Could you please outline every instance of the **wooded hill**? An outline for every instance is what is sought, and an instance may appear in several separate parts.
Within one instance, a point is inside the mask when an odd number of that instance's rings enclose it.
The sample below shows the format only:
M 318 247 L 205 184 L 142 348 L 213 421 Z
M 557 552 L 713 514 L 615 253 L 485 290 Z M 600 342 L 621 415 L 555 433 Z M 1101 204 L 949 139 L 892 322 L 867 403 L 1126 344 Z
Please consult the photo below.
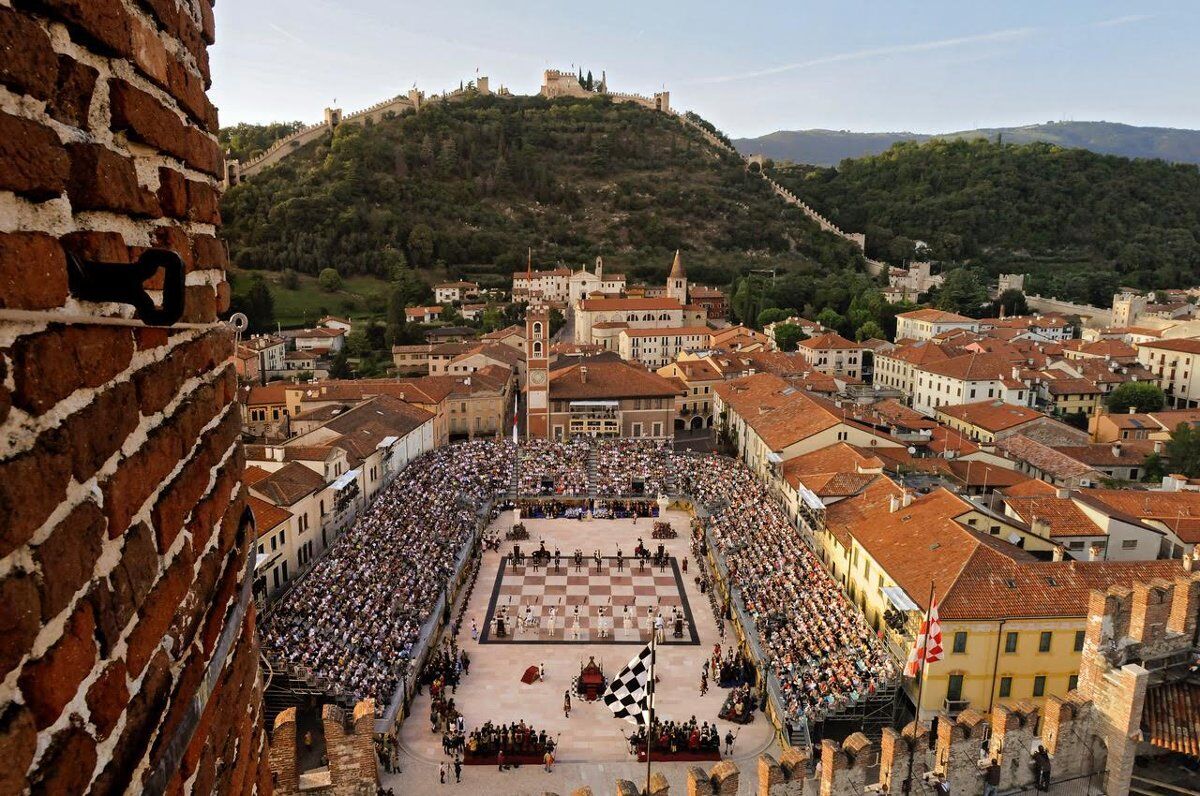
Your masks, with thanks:
M 506 284 L 512 271 L 525 266 L 527 249 L 532 247 L 537 267 L 562 262 L 577 267 L 602 254 L 609 270 L 661 281 L 674 249 L 682 248 L 692 280 L 726 285 L 749 268 L 772 268 L 824 277 L 862 268 L 862 257 L 852 245 L 819 230 L 797 210 L 782 203 L 735 157 L 719 152 L 675 117 L 602 98 L 548 100 L 538 97 L 499 99 L 493 97 L 435 105 L 372 125 L 342 124 L 336 131 L 226 193 L 223 200 L 224 234 L 239 269 L 294 270 L 309 275 L 331 266 L 343 274 L 394 277 L 396 269 L 411 266 L 427 277 L 472 277 L 491 284 Z M 242 126 L 227 137 L 260 146 L 271 137 Z
M 1200 167 L 1124 158 L 1046 144 L 1003 145 L 983 140 L 935 141 L 923 144 L 899 143 L 880 155 L 845 161 L 836 168 L 789 166 L 770 169 L 772 175 L 844 229 L 867 234 L 868 254 L 897 264 L 916 256 L 914 240 L 925 241 L 931 248 L 919 256 L 952 264 L 970 263 L 992 273 L 1021 272 L 1030 274 L 1029 292 L 1106 304 L 1120 284 L 1143 288 L 1191 286 L 1200 282 Z

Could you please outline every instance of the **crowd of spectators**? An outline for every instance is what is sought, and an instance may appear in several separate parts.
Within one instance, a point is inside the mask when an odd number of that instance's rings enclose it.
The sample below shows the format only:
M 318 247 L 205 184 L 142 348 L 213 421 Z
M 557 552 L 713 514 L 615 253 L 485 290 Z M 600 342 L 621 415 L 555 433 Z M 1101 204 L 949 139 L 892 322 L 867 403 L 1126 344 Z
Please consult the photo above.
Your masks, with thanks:
M 588 463 L 591 451 L 590 441 L 584 437 L 577 437 L 569 441 L 563 442 L 537 438 L 521 441 L 519 456 L 519 470 L 520 490 L 522 495 L 587 495 L 589 491 Z
M 383 710 L 408 672 L 413 648 L 479 519 L 478 511 L 492 497 L 510 491 L 514 466 L 513 443 L 506 441 L 471 441 L 438 449 L 410 463 L 353 526 L 263 617 L 262 646 L 269 657 L 319 679 L 331 692 L 355 699 L 373 697 Z M 610 494 L 635 478 L 645 478 L 648 495 L 666 489 L 669 482 L 707 507 L 711 515 L 700 522 L 706 526 L 753 623 L 772 671 L 777 675 L 788 715 L 819 720 L 896 681 L 898 672 L 882 644 L 786 518 L 777 502 L 747 468 L 736 460 L 715 455 L 677 454 L 653 441 L 601 441 L 598 495 Z M 545 478 L 553 480 L 557 494 L 586 494 L 591 442 L 522 441 L 520 452 L 521 481 L 531 490 Z
M 439 448 L 409 463 L 358 520 L 265 615 L 262 624 L 262 647 L 271 660 L 299 670 L 298 675 L 315 677 L 329 691 L 355 700 L 372 696 L 381 710 L 387 707 L 401 679 L 407 675 L 414 644 L 454 569 L 455 561 L 479 521 L 478 511 L 493 495 L 509 490 L 512 474 L 511 442 L 473 441 Z
M 715 511 L 705 523 L 729 568 L 730 581 L 739 589 L 771 667 L 779 679 L 788 716 L 820 720 L 897 681 L 898 669 L 878 638 L 789 522 L 779 505 L 755 476 L 736 459 L 712 455 L 691 458 L 692 465 L 681 469 L 681 489 Z
M 666 492 L 673 477 L 675 460 L 671 454 L 671 442 L 640 439 L 617 439 L 613 440 L 602 440 L 597 443 L 597 494 L 612 496 L 639 494 L 653 496 Z M 642 484 L 640 492 L 635 487 L 636 482 Z

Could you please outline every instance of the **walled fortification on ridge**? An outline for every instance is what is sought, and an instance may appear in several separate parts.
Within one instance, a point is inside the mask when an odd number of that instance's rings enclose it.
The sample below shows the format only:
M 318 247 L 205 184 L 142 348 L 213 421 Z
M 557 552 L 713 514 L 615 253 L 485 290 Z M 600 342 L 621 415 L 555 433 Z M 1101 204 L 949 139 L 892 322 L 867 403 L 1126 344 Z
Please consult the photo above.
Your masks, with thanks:
M 259 174 L 343 123 L 365 124 L 368 120 L 373 123 L 408 112 L 416 112 L 429 103 L 462 101 L 481 96 L 508 98 L 516 96 L 503 87 L 491 92 L 488 77 L 482 76 L 453 91 L 427 97 L 417 88 L 348 115 L 339 108 L 325 108 L 323 121 L 303 128 L 276 142 L 264 153 L 245 163 L 228 159 L 225 168 L 225 188 Z M 610 91 L 604 73 L 593 91 L 584 87 L 576 73 L 549 69 L 544 71 L 539 95 L 551 99 L 567 97 L 584 98 L 603 96 L 614 102 L 632 103 L 652 111 L 670 114 L 695 131 L 716 149 L 742 160 L 749 167 L 753 161 L 760 167 L 758 172 L 779 199 L 799 209 L 822 229 L 854 245 L 865 254 L 865 234 L 845 232 L 767 175 L 759 159 L 747 157 L 687 115 L 671 108 L 669 91 L 656 92 L 651 96 Z M 867 269 L 873 276 L 884 272 L 885 264 L 867 258 Z

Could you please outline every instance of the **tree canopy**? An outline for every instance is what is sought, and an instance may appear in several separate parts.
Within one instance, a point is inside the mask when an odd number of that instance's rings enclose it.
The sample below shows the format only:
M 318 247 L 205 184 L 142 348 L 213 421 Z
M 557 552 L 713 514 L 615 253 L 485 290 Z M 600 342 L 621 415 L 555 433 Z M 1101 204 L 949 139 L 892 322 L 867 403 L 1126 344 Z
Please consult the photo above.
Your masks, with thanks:
M 1156 384 L 1149 382 L 1126 382 L 1113 389 L 1106 398 L 1106 405 L 1110 412 L 1117 414 L 1126 413 L 1132 408 L 1137 412 L 1151 412 L 1161 410 L 1165 404 L 1165 396 L 1163 390 Z
M 425 271 L 496 275 L 498 283 L 523 265 L 531 245 L 539 262 L 589 263 L 598 253 L 633 279 L 662 279 L 674 249 L 684 248 L 690 278 L 696 283 L 725 284 L 751 267 L 827 273 L 862 269 L 864 260 L 854 245 L 820 229 L 801 212 L 778 201 L 761 178 L 747 173 L 739 159 L 714 149 L 697 132 L 668 115 L 598 97 L 588 98 L 488 97 L 443 104 L 365 125 L 344 124 L 267 170 L 230 189 L 222 199 L 223 229 L 234 263 L 242 269 L 293 270 L 310 275 L 332 266 L 343 276 L 372 275 L 386 278 L 397 263 Z
M 901 142 L 880 155 L 843 161 L 837 168 L 802 166 L 774 169 L 775 177 L 847 231 L 866 232 L 868 255 L 899 265 L 915 257 L 949 263 L 971 262 L 992 277 L 1005 272 L 1027 273 L 1027 291 L 1106 305 L 1120 284 L 1146 289 L 1195 284 L 1200 266 L 1200 167 L 1146 159 L 1135 160 L 1046 144 L 1011 145 L 982 140 L 935 140 L 921 144 Z M 929 248 L 917 251 L 917 240 L 925 242 Z

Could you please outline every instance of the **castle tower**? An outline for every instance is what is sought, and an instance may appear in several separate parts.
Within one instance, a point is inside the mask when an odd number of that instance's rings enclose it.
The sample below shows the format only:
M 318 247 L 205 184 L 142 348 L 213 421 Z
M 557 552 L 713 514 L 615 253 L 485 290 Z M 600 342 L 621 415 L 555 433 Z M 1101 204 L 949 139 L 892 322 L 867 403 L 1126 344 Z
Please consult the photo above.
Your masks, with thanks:
M 602 256 L 597 256 L 595 263 L 595 274 L 598 280 L 603 281 L 603 260 Z
M 668 297 L 677 299 L 682 304 L 688 304 L 688 286 L 686 274 L 681 259 L 680 251 L 676 250 L 670 273 L 667 280 L 666 291 Z
M 526 434 L 528 438 L 549 436 L 549 311 L 544 304 L 531 304 L 526 312 L 526 365 L 527 378 L 526 393 Z

